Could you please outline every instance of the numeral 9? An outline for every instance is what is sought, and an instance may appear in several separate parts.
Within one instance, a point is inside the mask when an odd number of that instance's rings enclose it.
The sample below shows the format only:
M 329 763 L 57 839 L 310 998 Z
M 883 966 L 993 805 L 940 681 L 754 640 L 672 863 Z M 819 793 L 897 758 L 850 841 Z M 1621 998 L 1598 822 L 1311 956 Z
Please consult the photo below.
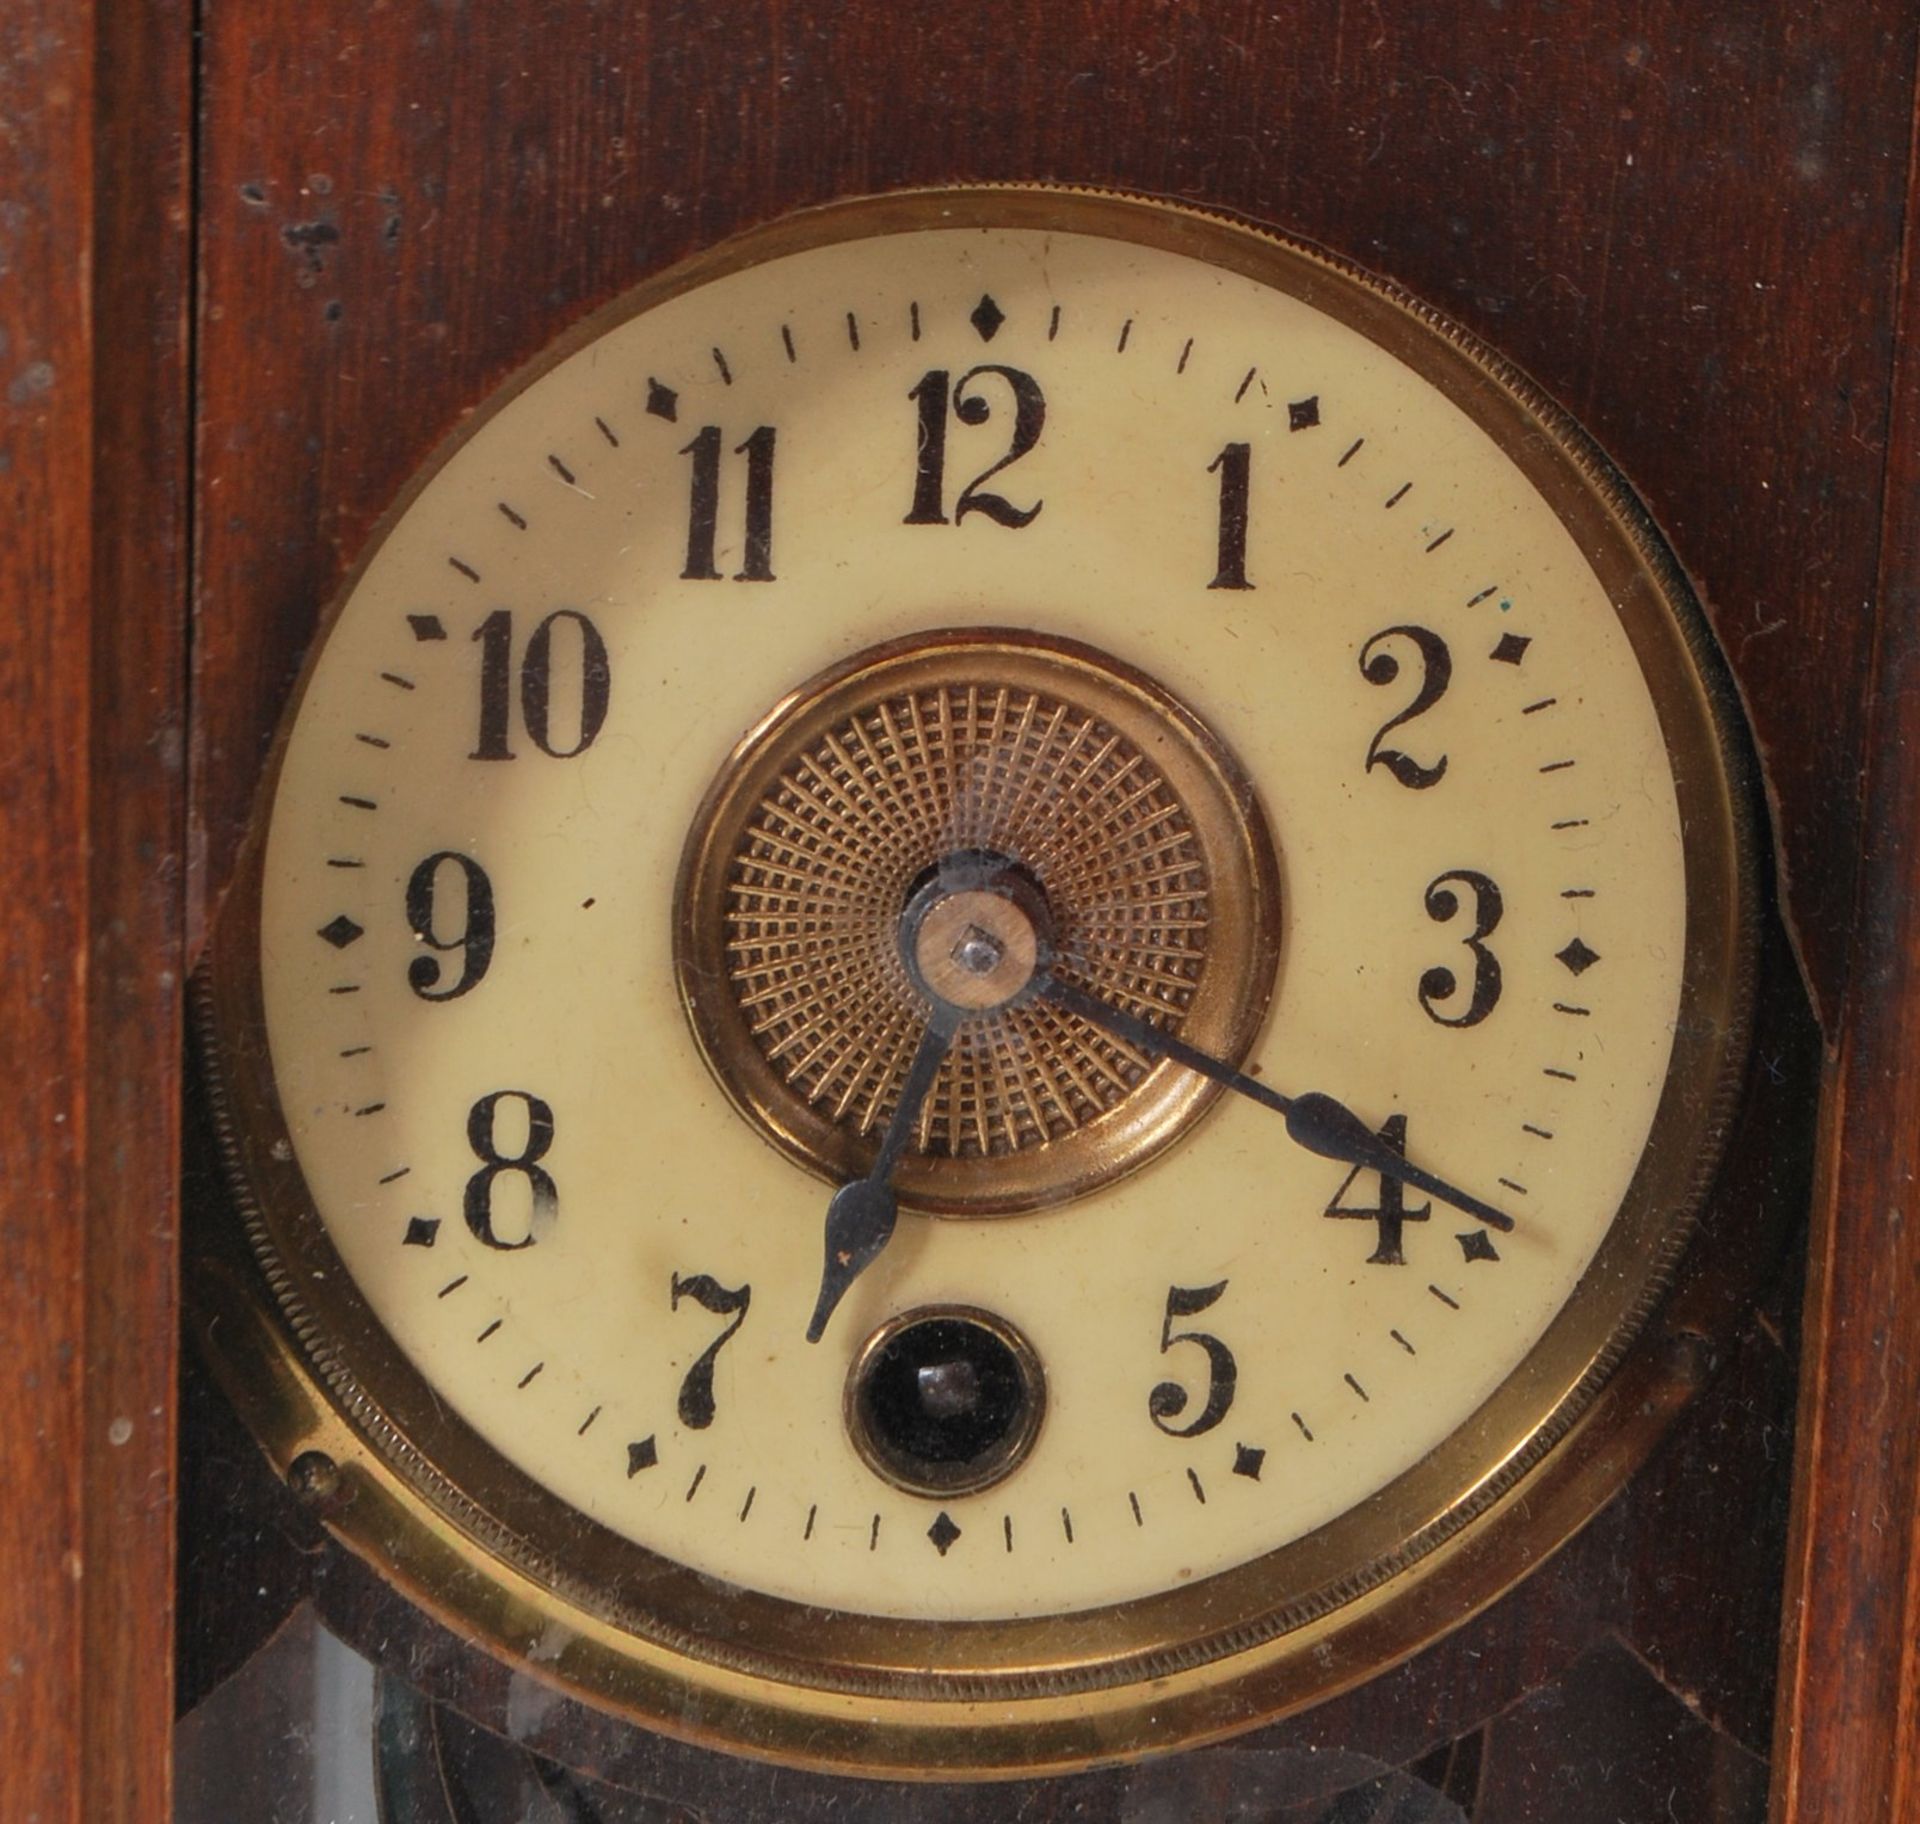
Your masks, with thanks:
M 462 954 L 460 974 L 451 985 L 441 987 L 443 967 L 433 956 L 422 954 L 410 959 L 407 972 L 410 987 L 421 999 L 439 1002 L 460 997 L 477 985 L 487 972 L 493 951 L 496 931 L 494 896 L 487 873 L 472 858 L 454 851 L 441 851 L 427 857 L 413 870 L 407 885 L 405 900 L 408 924 L 419 941 L 437 952 Z M 440 889 L 444 865 L 451 863 L 462 881 L 460 928 L 443 934 L 436 921 L 447 916 Z

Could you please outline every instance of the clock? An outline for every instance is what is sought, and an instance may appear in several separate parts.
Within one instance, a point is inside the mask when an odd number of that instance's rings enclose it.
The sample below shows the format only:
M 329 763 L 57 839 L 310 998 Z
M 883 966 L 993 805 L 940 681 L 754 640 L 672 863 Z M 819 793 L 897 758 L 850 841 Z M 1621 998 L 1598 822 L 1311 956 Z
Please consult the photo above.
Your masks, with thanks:
M 571 332 L 465 425 L 396 505 L 337 601 L 281 730 L 203 996 L 209 1085 L 239 1215 L 193 1292 L 215 1366 L 277 1463 L 351 1549 L 458 1634 L 597 1706 L 691 1740 L 835 1771 L 960 1778 L 1070 1769 L 1219 1738 L 1362 1680 L 1490 1602 L 1609 1496 L 1658 1428 L 1622 1384 L 1678 1274 L 1741 1270 L 1687 1256 L 1744 1071 L 1759 906 L 1743 738 L 1697 609 L 1645 513 L 1582 433 L 1516 371 L 1431 311 L 1335 259 L 1213 215 L 1096 192 L 980 188 L 856 201 L 795 216 L 670 269 Z

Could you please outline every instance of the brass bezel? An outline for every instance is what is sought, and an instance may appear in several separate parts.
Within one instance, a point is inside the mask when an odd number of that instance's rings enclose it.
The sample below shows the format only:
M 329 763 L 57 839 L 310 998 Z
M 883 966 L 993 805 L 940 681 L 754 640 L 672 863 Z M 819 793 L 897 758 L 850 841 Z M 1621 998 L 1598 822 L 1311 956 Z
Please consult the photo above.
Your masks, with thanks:
M 1272 996 L 1280 951 L 1281 900 L 1278 863 L 1254 785 L 1232 753 L 1189 707 L 1144 672 L 1081 642 L 1010 628 L 964 628 L 914 635 L 868 648 L 796 687 L 743 736 L 718 773 L 693 820 L 675 889 L 674 948 L 680 995 L 699 1048 L 717 1082 L 753 1127 L 797 1163 L 834 1183 L 866 1175 L 876 1144 L 804 1105 L 767 1062 L 726 980 L 727 909 L 740 826 L 791 759 L 874 697 L 923 691 L 964 677 L 976 655 L 991 652 L 994 682 L 1066 696 L 1146 752 L 1189 818 L 1208 872 L 1210 936 L 1204 966 L 1179 1032 L 1186 1041 L 1238 1064 L 1261 1033 Z M 1050 1145 L 990 1159 L 905 1157 L 893 1177 L 904 1205 L 949 1216 L 1004 1215 L 1052 1207 L 1138 1170 L 1170 1146 L 1225 1093 L 1219 1085 L 1163 1060 L 1113 1108 Z
M 312 674 L 314 647 L 265 774 L 255 823 L 199 986 L 207 1092 L 244 1220 L 189 1263 L 190 1314 L 221 1380 L 282 1473 L 302 1453 L 324 1451 L 341 1470 L 327 1524 L 431 1616 L 527 1673 L 677 1737 L 793 1764 L 895 1777 L 988 1778 L 1069 1770 L 1219 1738 L 1352 1686 L 1468 1618 L 1585 1523 L 1663 1430 L 1688 1388 L 1648 1346 L 1627 1354 L 1669 1284 L 1715 1170 L 1739 1083 L 1749 1018 L 1758 905 L 1750 794 L 1730 700 L 1701 615 L 1652 522 L 1592 443 L 1540 390 L 1468 335 L 1395 288 L 1306 246 L 1186 206 L 1051 187 L 897 194 L 830 205 L 755 231 L 647 281 L 569 331 L 460 428 L 398 501 L 325 618 L 323 637 L 385 533 L 464 439 L 533 380 L 612 326 L 711 279 L 808 247 L 930 227 L 1016 226 L 1099 234 L 1189 254 L 1298 296 L 1356 327 L 1442 390 L 1503 446 L 1586 551 L 1623 620 L 1664 728 L 1687 835 L 1687 964 L 1672 1061 L 1648 1145 L 1619 1216 L 1571 1298 L 1520 1367 L 1471 1419 L 1405 1475 L 1327 1527 L 1227 1573 L 1119 1608 L 1017 1622 L 914 1624 L 818 1610 L 723 1586 L 597 1528 L 538 1488 L 443 1410 L 358 1299 L 313 1210 L 275 1101 L 260 1001 L 259 894 L 266 823 L 288 733 Z

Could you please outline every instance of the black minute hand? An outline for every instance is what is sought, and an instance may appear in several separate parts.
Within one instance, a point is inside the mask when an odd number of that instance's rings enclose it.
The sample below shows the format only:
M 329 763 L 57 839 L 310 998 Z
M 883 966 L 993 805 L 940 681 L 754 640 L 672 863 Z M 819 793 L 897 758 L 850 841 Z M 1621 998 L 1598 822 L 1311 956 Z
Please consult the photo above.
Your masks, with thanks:
M 1511 1231 L 1513 1218 L 1404 1159 L 1384 1142 L 1351 1110 L 1333 1097 L 1314 1091 L 1289 1098 L 1146 1022 L 1050 974 L 1037 981 L 1039 992 L 1058 1006 L 1111 1033 L 1144 1054 L 1168 1058 L 1283 1115 L 1289 1137 L 1308 1151 L 1344 1164 L 1375 1171 L 1443 1201 L 1497 1230 Z
M 897 1216 L 897 1199 L 890 1181 L 956 1032 L 963 1010 L 942 1001 L 936 1002 L 869 1174 L 840 1187 L 830 1202 L 825 1226 L 825 1259 L 818 1301 L 806 1334 L 808 1342 L 818 1342 L 837 1305 L 857 1277 L 878 1257 L 893 1234 Z

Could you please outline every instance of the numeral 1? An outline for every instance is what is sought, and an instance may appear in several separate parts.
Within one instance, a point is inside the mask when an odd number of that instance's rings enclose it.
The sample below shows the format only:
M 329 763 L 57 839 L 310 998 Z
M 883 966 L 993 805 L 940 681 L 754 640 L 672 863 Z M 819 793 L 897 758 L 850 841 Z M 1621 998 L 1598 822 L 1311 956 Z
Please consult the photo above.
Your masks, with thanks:
M 1217 571 L 1208 588 L 1245 590 L 1253 587 L 1246 574 L 1246 552 L 1249 512 L 1250 445 L 1244 442 L 1226 443 L 1206 472 L 1220 474 L 1220 490 Z
M 723 433 L 717 425 L 707 425 L 679 452 L 692 458 L 688 540 L 683 578 L 693 580 L 722 580 L 715 561 Z M 773 481 L 776 430 L 763 424 L 732 452 L 747 457 L 743 562 L 734 581 L 775 581 L 771 565 Z

